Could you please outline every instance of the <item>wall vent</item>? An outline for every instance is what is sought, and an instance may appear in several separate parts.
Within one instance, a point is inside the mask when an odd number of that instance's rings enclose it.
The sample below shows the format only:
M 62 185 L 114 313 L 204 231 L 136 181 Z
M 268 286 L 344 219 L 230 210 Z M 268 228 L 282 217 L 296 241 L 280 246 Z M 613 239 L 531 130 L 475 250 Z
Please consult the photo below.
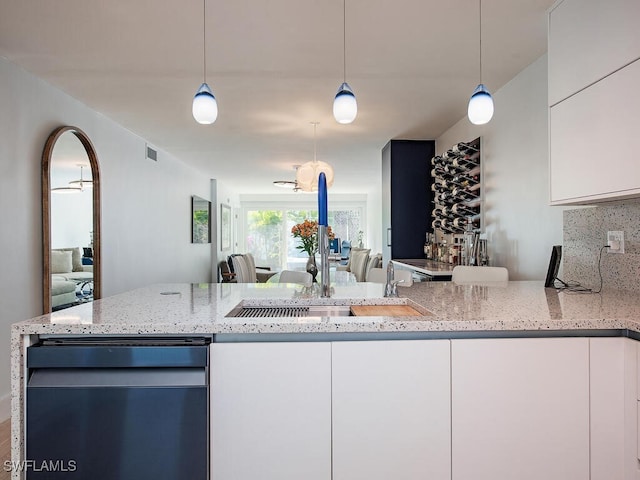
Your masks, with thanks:
M 146 158 L 157 162 L 157 150 L 156 150 L 147 144 L 146 147 Z

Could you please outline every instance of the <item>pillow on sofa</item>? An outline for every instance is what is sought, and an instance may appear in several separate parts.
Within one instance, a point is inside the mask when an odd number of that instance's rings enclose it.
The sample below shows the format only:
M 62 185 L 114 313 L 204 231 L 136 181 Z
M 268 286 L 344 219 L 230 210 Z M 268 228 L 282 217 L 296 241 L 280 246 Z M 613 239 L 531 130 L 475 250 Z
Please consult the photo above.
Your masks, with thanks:
M 51 273 L 54 274 L 68 273 L 72 272 L 73 265 L 72 264 L 72 251 L 55 250 L 51 250 L 51 259 L 50 263 L 51 269 Z
M 356 277 L 356 281 L 361 282 L 365 281 L 368 261 L 369 257 L 370 249 L 352 249 L 350 257 L 350 270 L 354 275 Z
M 67 248 L 63 248 L 53 249 L 53 251 L 67 251 L 71 253 L 72 263 L 72 271 L 77 272 L 83 272 L 82 257 L 82 253 L 80 247 L 69 247 Z

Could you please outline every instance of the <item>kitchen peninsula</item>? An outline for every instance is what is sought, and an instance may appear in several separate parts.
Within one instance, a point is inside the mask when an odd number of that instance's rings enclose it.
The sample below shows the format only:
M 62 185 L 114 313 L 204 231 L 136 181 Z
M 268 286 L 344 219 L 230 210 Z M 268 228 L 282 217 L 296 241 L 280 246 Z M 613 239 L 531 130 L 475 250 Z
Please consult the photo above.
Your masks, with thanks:
M 511 282 L 504 284 L 458 286 L 450 282 L 425 282 L 401 290 L 401 299 L 383 299 L 383 284 L 363 283 L 335 288 L 331 298 L 317 298 L 311 288 L 254 284 L 154 285 L 12 325 L 12 460 L 24 459 L 24 356 L 27 346 L 45 336 L 127 337 L 210 336 L 211 440 L 211 478 L 218 480 L 259 478 L 435 478 L 440 479 L 487 478 L 553 479 L 580 478 L 638 479 L 637 440 L 637 341 L 640 337 L 640 300 L 631 292 L 610 291 L 597 295 L 573 295 L 542 288 L 542 282 Z M 320 316 L 257 318 L 226 317 L 236 306 L 382 305 L 407 304 L 424 314 L 417 317 Z M 521 465 L 533 457 L 525 472 Z

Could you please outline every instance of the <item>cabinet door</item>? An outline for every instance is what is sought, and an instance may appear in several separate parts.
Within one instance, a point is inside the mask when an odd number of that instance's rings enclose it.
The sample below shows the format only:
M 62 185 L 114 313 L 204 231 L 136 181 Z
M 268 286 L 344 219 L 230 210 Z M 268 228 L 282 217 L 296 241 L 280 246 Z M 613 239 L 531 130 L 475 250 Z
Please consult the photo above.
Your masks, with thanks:
M 211 479 L 216 480 L 331 480 L 331 345 L 327 343 L 262 343 L 232 344 L 213 344 L 211 351 Z
M 450 480 L 450 344 L 448 340 L 420 341 L 393 341 L 335 342 L 332 347 L 333 421 L 333 480 L 351 480 L 356 479 L 379 480 L 397 479 L 408 480 Z
M 640 476 L 640 472 L 637 460 L 637 401 L 636 397 L 637 369 L 636 349 L 638 342 L 625 338 L 591 338 L 590 343 L 590 421 L 591 443 L 591 480 L 637 480 Z
M 637 159 L 637 147 L 635 142 L 640 126 L 638 114 L 640 110 L 640 97 L 637 93 L 640 82 L 640 59 L 630 65 L 574 96 L 550 108 L 550 182 L 551 204 L 591 203 L 640 195 L 640 163 Z
M 640 57 L 640 35 L 638 27 L 640 16 L 640 2 L 636 0 L 563 0 L 549 14 L 548 62 L 549 68 L 549 105 L 553 105 Z
M 452 340 L 452 479 L 457 480 L 488 480 L 507 479 L 530 480 L 589 480 L 589 344 L 587 338 L 551 339 L 490 339 Z

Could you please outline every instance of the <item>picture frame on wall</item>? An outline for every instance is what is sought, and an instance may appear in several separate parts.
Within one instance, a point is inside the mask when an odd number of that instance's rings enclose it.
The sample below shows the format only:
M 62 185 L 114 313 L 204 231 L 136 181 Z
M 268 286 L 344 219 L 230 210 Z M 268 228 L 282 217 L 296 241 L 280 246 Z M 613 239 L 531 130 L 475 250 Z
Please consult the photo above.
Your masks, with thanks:
M 220 235 L 221 251 L 231 250 L 231 207 L 226 204 L 220 204 Z
M 211 243 L 211 202 L 200 197 L 194 195 L 191 202 L 192 232 L 192 243 Z

